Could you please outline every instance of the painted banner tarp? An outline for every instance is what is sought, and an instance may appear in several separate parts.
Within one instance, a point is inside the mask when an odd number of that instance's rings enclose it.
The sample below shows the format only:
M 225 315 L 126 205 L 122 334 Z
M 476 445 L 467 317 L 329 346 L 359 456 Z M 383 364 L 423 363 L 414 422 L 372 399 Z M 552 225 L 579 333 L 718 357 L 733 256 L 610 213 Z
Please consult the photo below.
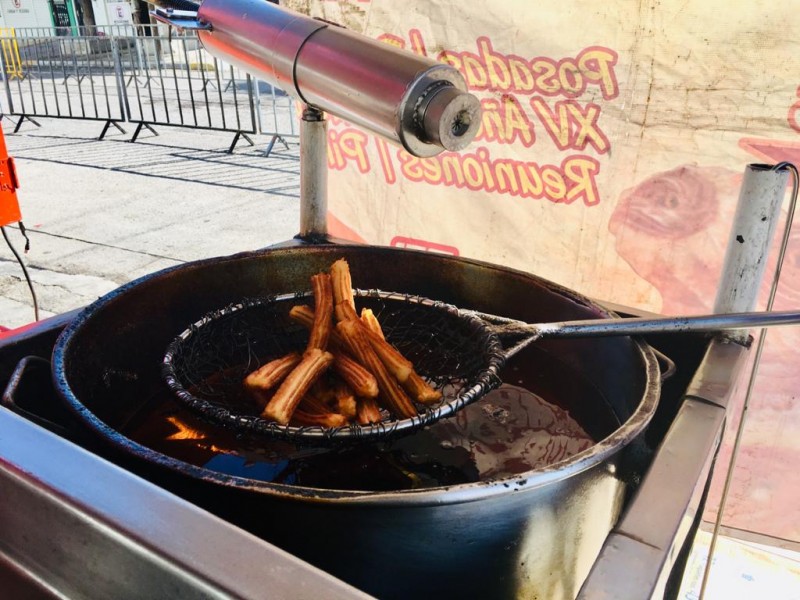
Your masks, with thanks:
M 489 3 L 442 0 L 296 1 L 289 5 L 366 33 L 370 36 L 453 65 L 481 100 L 484 112 L 479 138 L 465 151 L 419 160 L 341 121 L 331 118 L 329 139 L 330 195 L 330 231 L 337 236 L 374 243 L 474 257 L 535 273 L 594 297 L 668 314 L 701 313 L 711 310 L 744 167 L 750 162 L 800 161 L 800 20 L 792 3 L 747 2 L 610 1 L 572 0 L 544 4 L 511 0 Z M 800 332 L 796 328 L 771 331 L 726 525 L 800 541 L 800 477 L 792 467 L 800 460 L 800 409 L 794 399 L 800 382 L 794 350 L 800 345 Z M 791 243 L 777 308 L 800 308 L 800 238 Z

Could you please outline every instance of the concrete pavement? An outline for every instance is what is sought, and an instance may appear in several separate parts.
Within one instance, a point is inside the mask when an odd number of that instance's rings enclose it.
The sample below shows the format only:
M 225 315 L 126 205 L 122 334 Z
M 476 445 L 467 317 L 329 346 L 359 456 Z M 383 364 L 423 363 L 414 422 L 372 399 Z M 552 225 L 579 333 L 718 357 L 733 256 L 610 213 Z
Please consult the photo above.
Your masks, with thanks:
M 255 249 L 289 239 L 297 233 L 299 221 L 299 156 L 297 143 L 290 143 L 289 151 L 277 143 L 270 157 L 263 156 L 268 137 L 257 137 L 258 147 L 250 148 L 243 141 L 232 156 L 226 153 L 233 134 L 162 127 L 158 137 L 144 131 L 136 143 L 128 143 L 131 133 L 121 134 L 112 128 L 104 141 L 95 140 L 102 126 L 101 122 L 42 119 L 40 129 L 27 122 L 16 135 L 7 119 L 2 121 L 10 154 L 15 157 L 21 185 L 19 196 L 23 217 L 31 242 L 31 249 L 24 257 L 38 294 L 42 318 L 82 306 L 122 284 L 140 276 L 187 261 Z M 0 326 L 16 327 L 33 321 L 32 302 L 20 268 L 0 237 Z M 15 225 L 5 228 L 20 253 L 25 243 Z

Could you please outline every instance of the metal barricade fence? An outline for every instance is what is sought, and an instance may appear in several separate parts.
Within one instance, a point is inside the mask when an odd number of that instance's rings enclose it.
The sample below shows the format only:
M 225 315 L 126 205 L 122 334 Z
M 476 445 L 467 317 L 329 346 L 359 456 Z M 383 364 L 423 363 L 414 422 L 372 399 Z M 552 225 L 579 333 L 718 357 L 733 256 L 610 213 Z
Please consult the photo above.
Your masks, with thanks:
M 157 125 L 172 125 L 235 132 L 234 146 L 242 135 L 252 143 L 246 135 L 258 133 L 252 80 L 249 74 L 242 73 L 216 59 L 205 51 L 194 34 L 188 32 L 181 35 L 160 35 L 120 37 L 120 57 L 125 89 L 126 109 L 129 122 L 137 124 L 134 140 L 142 128 Z
M 235 136 L 229 150 L 243 137 L 253 144 L 249 134 L 262 133 L 271 137 L 266 153 L 279 141 L 297 137 L 294 102 L 282 92 L 217 59 L 204 50 L 194 32 L 176 32 L 156 25 L 83 28 L 23 28 L 0 30 L 0 44 L 6 108 L 2 114 L 20 117 L 15 132 L 26 119 L 35 122 L 35 117 L 73 118 L 106 121 L 100 139 L 112 124 L 121 130 L 120 121 L 136 125 L 131 141 L 135 141 L 144 127 L 156 133 L 154 126 L 172 126 L 233 132 Z
M 3 72 L 7 110 L 3 113 L 20 116 L 15 132 L 25 119 L 36 117 L 73 118 L 105 121 L 104 134 L 109 125 L 124 121 L 123 105 L 109 38 L 100 34 L 75 36 L 62 35 L 69 32 L 52 28 L 19 28 L 0 31 L 0 42 L 2 46 Z
M 299 132 L 297 128 L 296 109 L 295 101 L 282 91 L 263 81 L 258 81 L 255 90 L 255 98 L 259 132 L 271 137 L 266 149 L 266 155 L 269 156 L 276 142 L 280 141 L 288 149 L 287 138 L 299 138 Z

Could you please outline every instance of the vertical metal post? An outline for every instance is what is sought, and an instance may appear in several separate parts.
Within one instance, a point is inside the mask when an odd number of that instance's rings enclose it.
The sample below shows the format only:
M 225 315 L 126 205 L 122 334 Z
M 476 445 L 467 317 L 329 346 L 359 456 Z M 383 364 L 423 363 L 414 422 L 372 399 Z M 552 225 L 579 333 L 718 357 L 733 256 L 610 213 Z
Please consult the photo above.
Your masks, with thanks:
M 762 185 L 764 189 L 756 189 L 756 193 L 765 193 L 769 198 L 765 203 L 771 202 L 773 192 L 777 197 L 778 206 L 774 208 L 775 220 L 777 219 L 786 179 L 779 176 L 781 172 L 788 176 L 788 171 L 793 174 L 792 196 L 786 218 L 783 237 L 778 254 L 776 267 L 765 311 L 772 311 L 777 293 L 781 272 L 789 242 L 796 209 L 799 182 L 797 167 L 784 161 L 770 168 L 770 174 L 763 172 L 763 166 L 750 165 L 752 167 L 760 167 L 762 178 L 751 178 L 746 175 L 742 190 L 743 197 L 746 188 Z M 700 590 L 700 600 L 705 597 L 713 562 L 714 555 L 728 496 L 731 486 L 747 420 L 750 402 L 757 378 L 760 362 L 766 339 L 767 331 L 762 329 L 757 343 L 750 376 L 740 414 L 739 423 L 736 433 L 723 489 L 718 508 Z M 758 221 L 765 223 L 764 217 L 758 217 Z
M 245 73 L 248 92 L 248 99 L 251 121 L 252 133 L 261 133 L 260 120 L 260 115 L 257 117 L 256 107 L 257 83 L 250 75 L 249 73 Z M 255 94 L 254 91 L 254 86 L 255 88 Z
M 125 84 L 124 79 L 124 75 L 122 61 L 118 44 L 118 38 L 112 36 L 110 41 L 112 52 L 112 58 L 114 70 L 114 77 L 116 85 L 119 103 L 119 107 L 121 115 L 121 119 L 126 119 L 130 121 L 132 117 Z M 109 109 L 109 118 L 111 118 L 110 107 Z M 105 84 L 105 74 L 104 76 L 104 86 Z M 93 40 L 90 39 L 90 45 Z
M 327 123 L 323 112 L 310 106 L 304 106 L 300 129 L 300 236 L 303 240 L 327 236 Z
M 253 92 L 251 99 L 251 109 L 253 112 L 255 121 L 256 133 L 263 133 L 263 129 L 261 111 L 261 100 L 259 86 L 260 80 L 254 77 L 251 78 L 251 74 L 247 74 L 248 79 L 251 83 Z
M 752 311 L 755 307 L 766 264 L 769 249 L 775 229 L 780 218 L 780 209 L 788 179 L 788 170 L 775 170 L 766 165 L 751 164 L 745 169 L 739 200 L 726 254 L 721 281 L 717 293 L 714 310 L 719 313 Z M 732 332 L 732 337 L 743 343 L 749 334 L 746 330 Z

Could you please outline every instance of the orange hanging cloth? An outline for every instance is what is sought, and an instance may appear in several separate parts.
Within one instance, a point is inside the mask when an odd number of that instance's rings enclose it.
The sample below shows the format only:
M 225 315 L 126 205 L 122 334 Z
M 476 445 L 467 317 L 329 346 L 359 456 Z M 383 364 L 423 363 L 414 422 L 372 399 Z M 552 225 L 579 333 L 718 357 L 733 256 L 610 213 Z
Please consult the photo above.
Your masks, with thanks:
M 19 186 L 13 158 L 9 157 L 2 128 L 0 126 L 0 226 L 3 226 L 21 221 L 21 215 L 16 190 Z

